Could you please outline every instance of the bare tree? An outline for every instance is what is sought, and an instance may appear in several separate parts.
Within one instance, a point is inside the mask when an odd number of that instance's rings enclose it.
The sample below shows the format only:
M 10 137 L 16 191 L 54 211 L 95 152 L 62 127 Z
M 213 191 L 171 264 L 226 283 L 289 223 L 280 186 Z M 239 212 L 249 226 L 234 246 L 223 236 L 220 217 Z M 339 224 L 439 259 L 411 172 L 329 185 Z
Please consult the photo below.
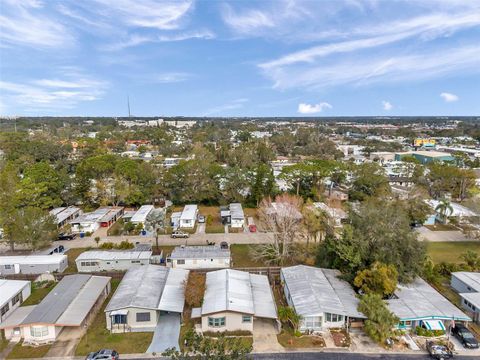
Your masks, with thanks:
M 273 243 L 259 245 L 253 248 L 253 255 L 257 258 L 261 259 L 270 264 L 276 264 L 281 265 L 291 256 L 292 244 L 303 236 L 301 229 L 302 215 L 300 210 L 302 205 L 302 200 L 300 197 L 287 194 L 283 194 L 276 197 L 274 202 L 269 198 L 264 199 L 261 203 L 258 211 L 260 220 L 266 230 L 273 234 Z
M 165 228 L 165 211 L 161 209 L 154 209 L 154 210 L 150 212 L 147 216 L 145 223 L 145 228 L 149 231 L 154 233 L 155 234 L 155 238 L 157 250 L 158 250 L 158 240 L 159 232 L 164 230 Z

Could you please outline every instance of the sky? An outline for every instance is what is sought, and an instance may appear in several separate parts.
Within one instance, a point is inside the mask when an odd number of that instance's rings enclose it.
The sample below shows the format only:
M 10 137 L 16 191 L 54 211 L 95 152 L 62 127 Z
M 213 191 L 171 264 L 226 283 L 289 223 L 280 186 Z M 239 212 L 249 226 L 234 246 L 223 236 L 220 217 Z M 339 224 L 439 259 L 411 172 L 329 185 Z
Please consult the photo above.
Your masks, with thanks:
M 0 114 L 37 116 L 128 116 L 127 97 L 134 116 L 349 116 L 480 115 L 480 0 L 432 0 L 402 1 L 398 0 L 236 1 L 179 0 L 173 1 L 139 0 L 0 0 Z

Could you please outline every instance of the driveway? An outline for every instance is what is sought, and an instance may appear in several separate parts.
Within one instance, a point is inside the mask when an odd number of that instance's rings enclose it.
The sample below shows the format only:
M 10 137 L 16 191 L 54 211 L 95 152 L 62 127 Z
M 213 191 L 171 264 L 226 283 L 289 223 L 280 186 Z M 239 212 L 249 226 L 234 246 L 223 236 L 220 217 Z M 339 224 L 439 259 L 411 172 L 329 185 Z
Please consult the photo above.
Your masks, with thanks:
M 205 232 L 206 224 L 204 223 L 198 223 L 196 231 L 196 234 L 205 234 Z
M 254 319 L 253 334 L 253 350 L 255 353 L 266 352 L 283 352 L 284 348 L 278 343 L 277 338 L 277 331 L 274 320 L 257 318 Z
M 466 241 L 470 240 L 460 231 L 432 231 L 425 227 L 420 227 L 417 231 L 419 235 L 420 240 L 423 240 L 433 242 L 445 242 Z
M 85 331 L 83 327 L 65 327 L 58 336 L 55 342 L 51 346 L 49 350 L 46 355 L 46 357 L 55 357 L 62 358 L 74 355 L 76 346 L 82 337 L 84 335 Z
M 147 350 L 147 353 L 161 353 L 170 348 L 174 347 L 179 349 L 180 321 L 180 314 L 176 313 L 172 313 L 170 314 L 161 314 L 159 321 L 155 329 L 151 344 L 150 345 Z

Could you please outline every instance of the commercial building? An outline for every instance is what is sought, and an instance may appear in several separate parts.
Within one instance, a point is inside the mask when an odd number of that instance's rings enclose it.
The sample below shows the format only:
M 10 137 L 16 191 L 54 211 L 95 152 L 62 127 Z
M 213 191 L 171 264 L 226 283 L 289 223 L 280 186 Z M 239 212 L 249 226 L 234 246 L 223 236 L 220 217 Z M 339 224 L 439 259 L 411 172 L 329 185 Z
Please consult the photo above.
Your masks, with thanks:
M 455 161 L 454 157 L 449 154 L 445 152 L 431 151 L 408 151 L 410 152 L 395 153 L 395 161 L 402 161 L 403 158 L 408 157 L 413 157 L 418 160 L 422 164 L 428 164 L 435 161 L 440 162 L 451 161 Z
M 480 323 L 480 273 L 476 272 L 455 272 L 451 274 L 451 285 L 454 290 L 458 293 L 462 300 L 461 304 L 469 316 L 471 316 L 474 322 Z
M 365 319 L 365 316 L 357 310 L 359 301 L 350 285 L 345 281 L 339 278 L 340 272 L 336 270 L 319 268 L 302 265 L 298 265 L 281 269 L 281 280 L 284 286 L 284 293 L 288 304 L 294 309 L 297 314 L 302 316 L 299 328 L 300 331 L 321 331 L 330 328 L 336 328 L 356 325 Z
M 24 344 L 40 345 L 54 342 L 62 330 L 67 327 L 85 327 L 95 312 L 99 308 L 110 291 L 110 277 L 96 276 L 84 274 L 77 274 L 64 277 L 46 297 L 37 305 L 20 307 L 13 314 L 0 324 L 0 329 L 4 329 L 6 338 L 10 340 L 16 340 L 23 339 Z
M 193 269 L 212 269 L 229 268 L 231 263 L 231 253 L 229 249 L 223 249 L 217 246 L 176 246 L 167 260 L 167 266 L 174 268 Z
M 0 279 L 0 324 L 17 308 L 30 296 L 31 292 L 31 285 L 30 281 L 8 280 Z
M 50 255 L 34 255 L 12 256 L 0 256 L 0 275 L 25 274 L 36 274 L 62 272 L 68 267 L 68 259 L 66 255 L 62 254 L 54 254 Z
M 277 324 L 277 311 L 274 299 L 267 276 L 255 274 L 229 269 L 214 271 L 206 273 L 206 288 L 202 307 L 192 309 L 192 318 L 201 318 L 201 332 L 212 331 L 216 332 L 233 331 L 246 331 L 253 332 L 254 322 L 260 319 L 271 321 Z
M 93 250 L 89 251 L 85 251 L 78 256 L 75 261 L 79 272 L 111 271 L 124 271 L 136 266 L 147 265 L 150 263 L 150 259 L 152 255 L 152 251 L 124 250 Z
M 168 268 L 156 265 L 147 265 L 132 268 L 126 273 L 116 291 L 112 297 L 105 310 L 107 329 L 113 332 L 148 331 L 153 331 L 164 315 L 171 313 L 178 315 L 178 326 L 182 314 L 185 300 L 184 293 L 184 287 L 188 277 L 188 270 Z

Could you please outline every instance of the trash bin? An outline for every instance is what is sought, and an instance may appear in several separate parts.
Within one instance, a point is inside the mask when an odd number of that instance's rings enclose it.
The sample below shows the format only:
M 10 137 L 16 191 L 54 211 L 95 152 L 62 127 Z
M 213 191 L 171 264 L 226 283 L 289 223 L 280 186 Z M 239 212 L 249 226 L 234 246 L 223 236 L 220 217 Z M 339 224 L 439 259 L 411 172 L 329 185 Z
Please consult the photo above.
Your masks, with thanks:
M 145 236 L 147 234 L 146 230 L 142 230 L 141 233 L 142 236 Z
M 85 237 L 85 233 L 83 232 L 80 233 L 80 238 L 84 238 Z

